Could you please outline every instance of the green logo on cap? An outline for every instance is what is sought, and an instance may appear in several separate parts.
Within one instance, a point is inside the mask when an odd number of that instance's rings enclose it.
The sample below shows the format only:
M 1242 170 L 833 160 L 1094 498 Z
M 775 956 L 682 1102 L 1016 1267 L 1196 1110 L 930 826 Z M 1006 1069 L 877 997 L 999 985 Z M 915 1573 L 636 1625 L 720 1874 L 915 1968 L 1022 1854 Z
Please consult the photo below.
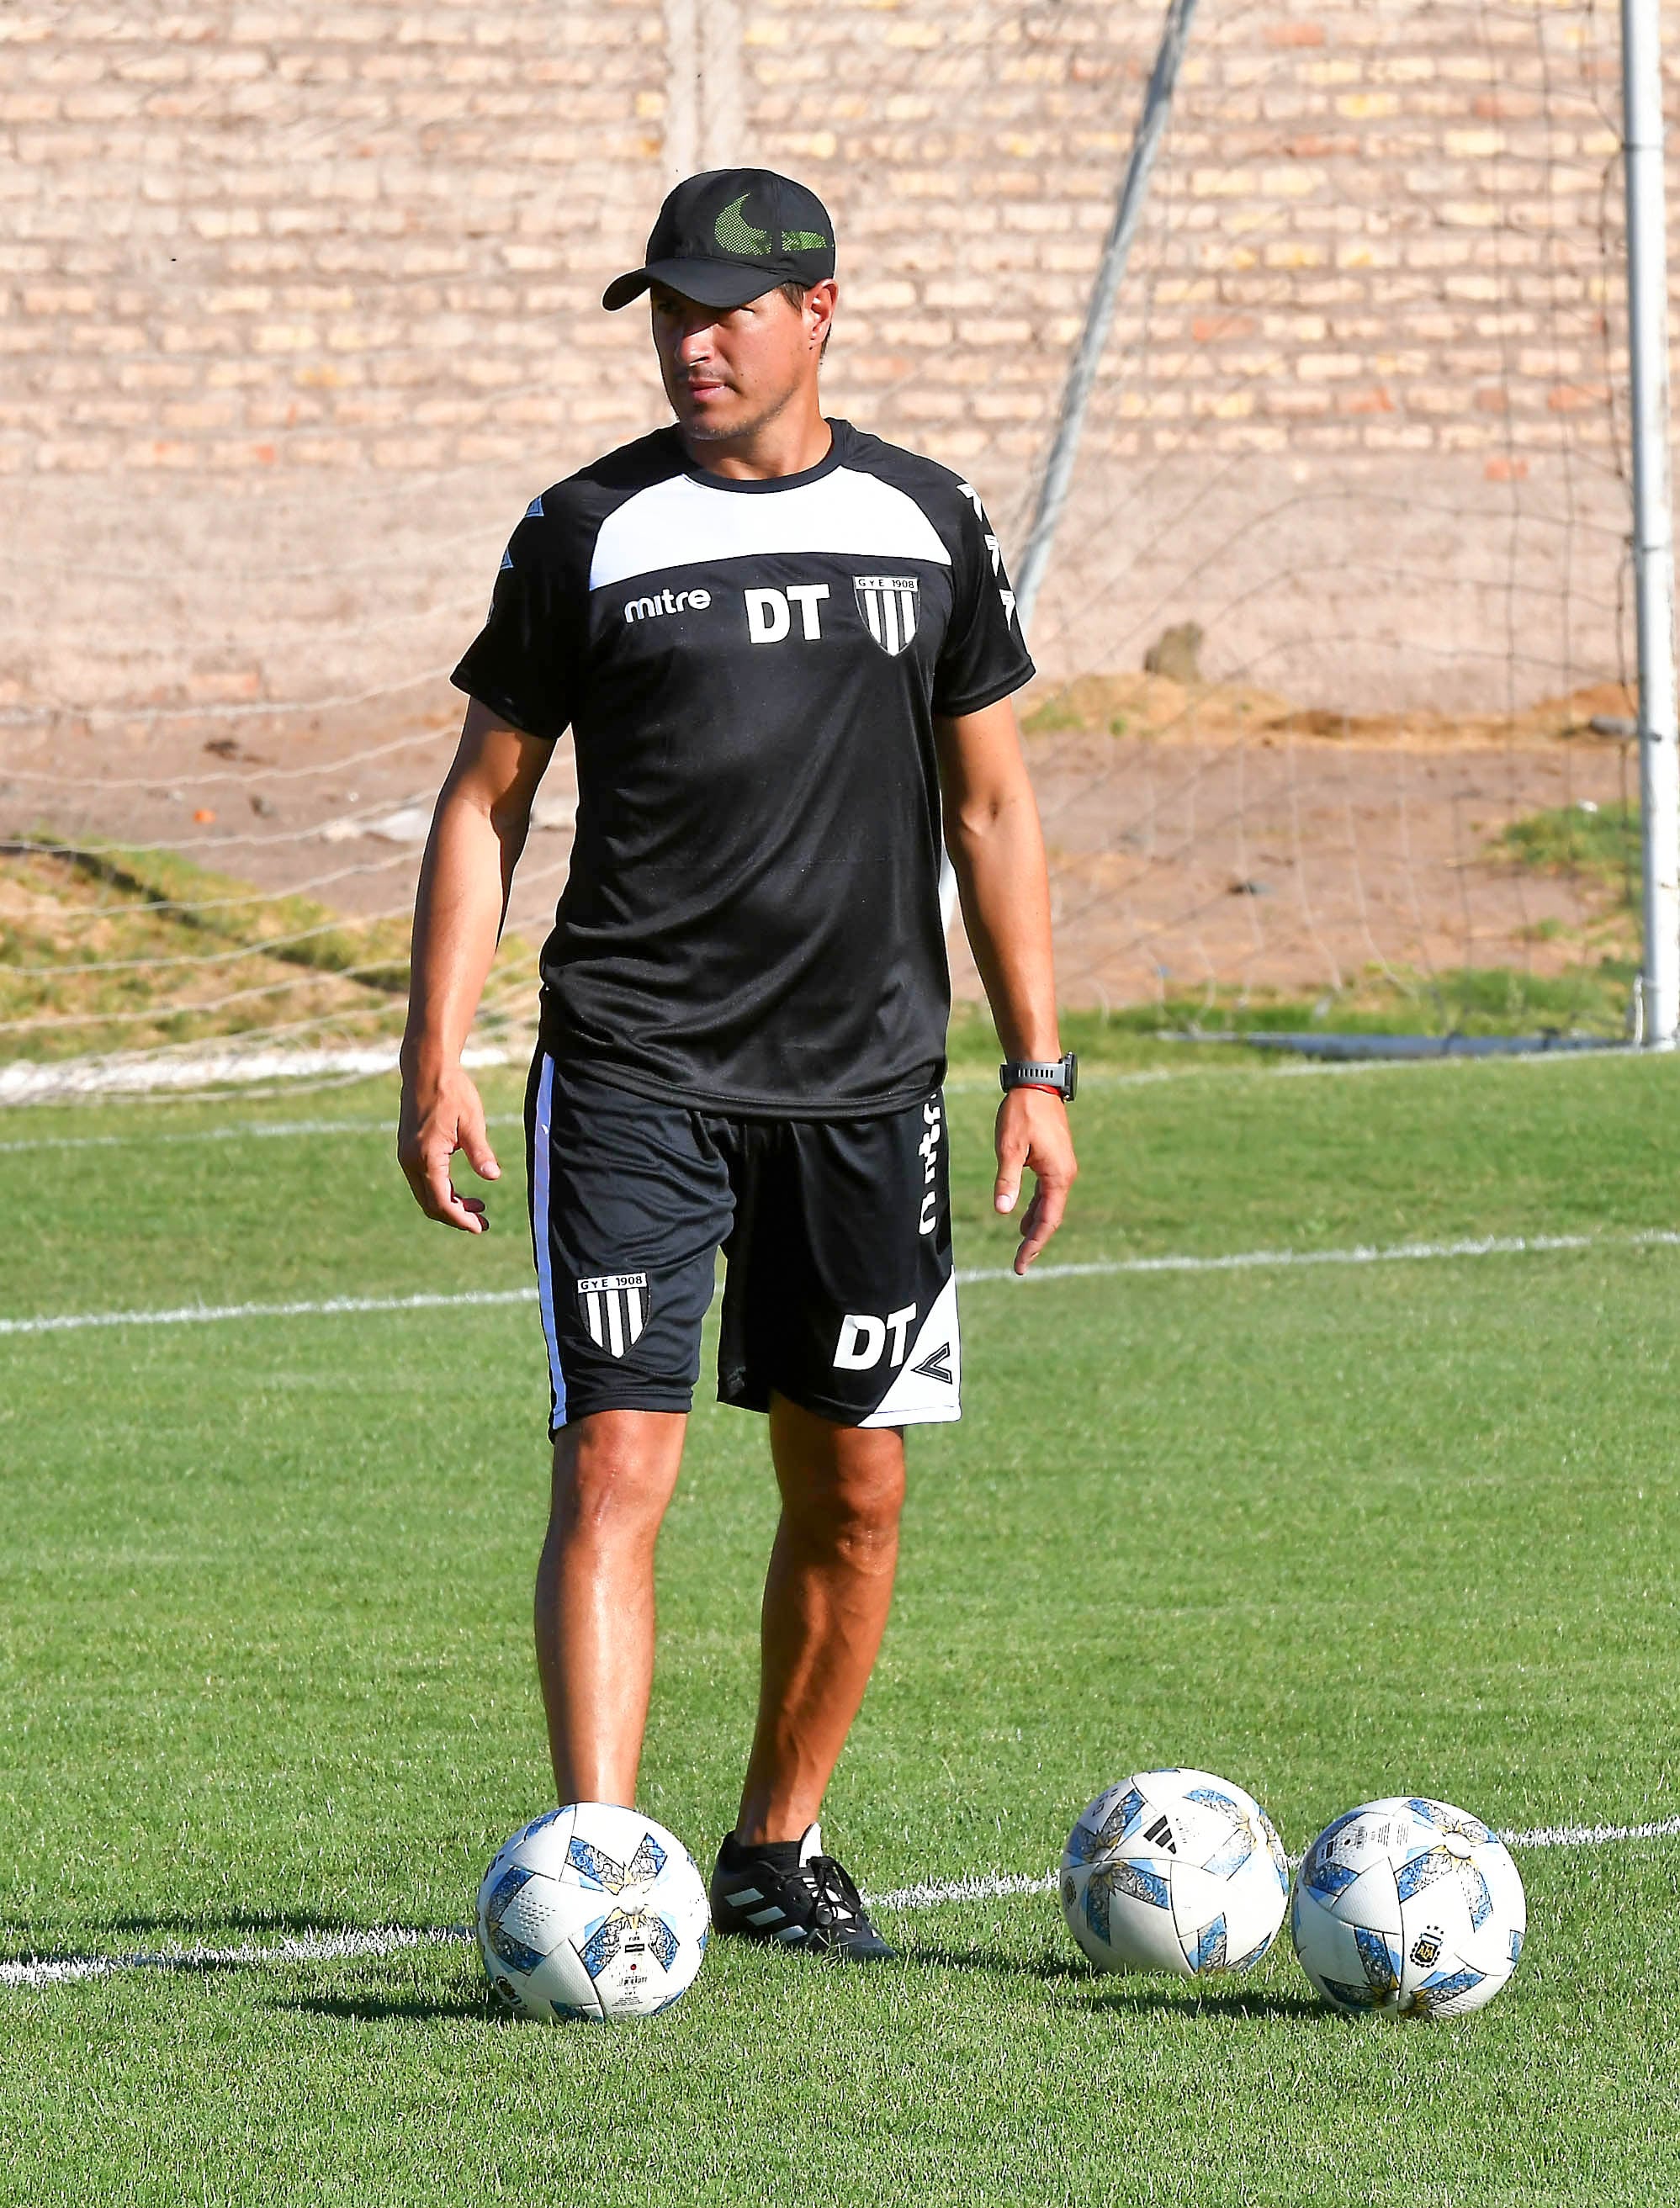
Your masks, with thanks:
M 747 194 L 744 193 L 720 213 L 715 223 L 715 235 L 717 243 L 727 251 L 756 256 L 767 255 L 772 249 L 771 235 L 747 224 L 741 213 Z
M 755 257 L 767 257 L 776 250 L 772 235 L 747 223 L 741 213 L 747 195 L 744 193 L 721 213 L 713 225 L 716 241 L 725 251 Z M 780 249 L 783 253 L 825 249 L 830 242 L 819 233 L 807 231 L 782 232 Z

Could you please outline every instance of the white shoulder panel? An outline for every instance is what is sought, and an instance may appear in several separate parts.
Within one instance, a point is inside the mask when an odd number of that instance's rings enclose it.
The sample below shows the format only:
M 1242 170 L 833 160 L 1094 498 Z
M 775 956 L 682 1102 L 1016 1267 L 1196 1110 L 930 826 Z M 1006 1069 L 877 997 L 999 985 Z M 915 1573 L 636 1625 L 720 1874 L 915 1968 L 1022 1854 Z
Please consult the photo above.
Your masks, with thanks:
M 775 493 L 740 493 L 717 489 L 684 476 L 674 477 L 633 495 L 606 519 L 597 537 L 590 577 L 591 591 L 635 577 L 693 563 L 775 554 L 825 553 L 886 561 L 906 557 L 950 567 L 950 553 L 921 507 L 907 493 L 873 475 L 840 466 L 812 483 Z

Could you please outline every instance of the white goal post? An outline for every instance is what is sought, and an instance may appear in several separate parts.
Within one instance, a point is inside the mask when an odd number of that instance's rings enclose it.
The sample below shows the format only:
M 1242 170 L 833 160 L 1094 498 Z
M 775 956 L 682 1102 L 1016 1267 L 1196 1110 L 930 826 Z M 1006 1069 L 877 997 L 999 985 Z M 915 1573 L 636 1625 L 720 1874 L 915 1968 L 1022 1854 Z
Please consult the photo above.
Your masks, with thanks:
M 1622 0 L 1622 20 L 1635 566 L 1639 693 L 1643 897 L 1642 1040 L 1653 1047 L 1673 1048 L 1680 1031 L 1680 719 L 1677 718 L 1673 523 L 1671 477 L 1666 235 L 1659 0 Z

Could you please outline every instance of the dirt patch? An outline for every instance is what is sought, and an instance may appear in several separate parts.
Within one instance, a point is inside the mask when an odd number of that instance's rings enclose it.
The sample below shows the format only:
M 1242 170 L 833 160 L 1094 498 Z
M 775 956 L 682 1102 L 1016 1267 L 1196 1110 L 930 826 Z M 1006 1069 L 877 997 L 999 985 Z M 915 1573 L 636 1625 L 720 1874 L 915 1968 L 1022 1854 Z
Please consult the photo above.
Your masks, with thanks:
M 1589 872 L 1523 865 L 1499 840 L 1507 826 L 1539 812 L 1636 802 L 1638 767 L 1631 743 L 1593 729 L 1631 720 L 1635 704 L 1620 685 L 1599 685 L 1505 716 L 1343 715 L 1305 709 L 1242 686 L 1184 686 L 1143 675 L 1086 679 L 1032 702 L 1023 718 L 1052 862 L 1059 984 L 1065 1002 L 1113 1007 L 1216 987 L 1298 995 L 1350 988 L 1371 974 L 1403 981 L 1456 969 L 1506 967 L 1544 979 L 1634 951 L 1635 927 L 1614 885 Z M 956 962 L 959 994 L 975 994 L 978 981 L 965 951 Z
M 1021 722 L 1029 738 L 1077 733 L 1173 744 L 1249 741 L 1265 750 L 1292 737 L 1373 748 L 1509 750 L 1567 741 L 1623 741 L 1631 738 L 1637 703 L 1623 684 L 1608 681 L 1507 711 L 1452 715 L 1422 707 L 1379 715 L 1299 705 L 1275 693 L 1245 684 L 1185 683 L 1157 673 L 1084 675 L 1060 687 L 1035 686 L 1023 702 Z
M 1498 845 L 1502 830 L 1536 811 L 1635 799 L 1638 766 L 1631 744 L 1602 731 L 1631 721 L 1635 704 L 1622 686 L 1607 682 L 1503 714 L 1344 714 L 1245 685 L 1180 684 L 1162 675 L 1125 673 L 1033 688 L 1022 711 L 1053 863 L 1061 993 L 1069 1004 L 1116 1006 L 1215 987 L 1297 994 L 1350 987 L 1361 975 L 1500 966 L 1546 976 L 1632 949 L 1632 927 L 1611 889 L 1589 874 L 1524 867 Z M 347 714 L 284 729 L 255 720 L 233 737 L 213 718 L 144 723 L 99 740 L 73 724 L 8 753 L 0 768 L 0 835 L 40 828 L 173 852 L 275 894 L 300 894 L 362 920 L 409 914 L 427 817 L 455 743 L 459 702 L 447 692 L 417 714 Z M 515 882 L 509 927 L 534 942 L 545 932 L 569 861 L 575 786 L 569 752 L 560 747 L 539 797 L 536 825 Z M 959 995 L 978 993 L 972 962 L 959 942 L 953 962 Z

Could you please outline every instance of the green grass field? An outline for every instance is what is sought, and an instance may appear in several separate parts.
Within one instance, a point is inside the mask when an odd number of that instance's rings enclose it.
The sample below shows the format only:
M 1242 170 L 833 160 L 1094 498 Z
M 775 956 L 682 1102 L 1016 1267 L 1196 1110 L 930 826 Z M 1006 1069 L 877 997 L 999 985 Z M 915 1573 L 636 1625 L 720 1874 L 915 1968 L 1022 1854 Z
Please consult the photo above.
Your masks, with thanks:
M 1621 1059 L 1306 1073 L 1167 1053 L 1143 1077 L 1093 1078 L 1077 1113 L 1085 1172 L 1055 1263 L 1541 1235 L 1589 1236 L 1588 1247 L 1393 1262 L 977 1281 L 964 1294 L 965 1421 L 915 1435 L 901 1593 L 879 1672 L 831 1796 L 825 1829 L 869 1889 L 1047 1869 L 1086 1798 L 1133 1767 L 1194 1761 L 1252 1788 L 1297 1851 L 1334 1813 L 1373 1794 L 1427 1789 L 1512 1828 L 1671 1816 L 1680 1671 L 1676 1337 L 1680 1250 L 1633 1239 L 1680 1222 L 1674 1160 L 1680 1065 Z M 1319 2008 L 1284 1941 L 1251 1979 L 1214 1986 L 1091 1975 L 1044 1893 L 902 1911 L 884 1920 L 904 1959 L 870 1972 L 716 1946 L 692 1994 L 654 2024 L 609 2031 L 493 2023 L 468 1945 L 0 1989 L 0 2201 L 23 2203 L 975 2203 L 1663 2204 L 1680 2198 L 1680 1839 L 1522 1853 L 1531 1941 L 1513 1986 L 1478 2018 L 1427 2025 L 1346 2021 Z M 0 1953 L 13 1958 L 252 1946 L 349 1929 L 459 1925 L 494 1848 L 549 1788 L 528 1642 L 529 1581 L 545 1504 L 544 1375 L 534 1311 L 501 1304 L 0 1335 Z M 0 1114 L 0 1197 L 9 1221 L 0 1317 L 522 1288 L 529 1277 L 512 1071 L 487 1083 L 506 1173 L 486 1242 L 448 1237 L 412 1209 L 391 1160 L 387 1085 L 281 1099 Z M 733 1805 L 750 1724 L 759 1582 L 774 1515 L 759 1422 L 702 1402 L 661 1551 L 662 1646 L 642 1801 L 708 1863 Z M 976 1077 L 951 1095 L 963 1263 L 1002 1265 L 1010 1238 L 987 1214 L 989 1096 Z

